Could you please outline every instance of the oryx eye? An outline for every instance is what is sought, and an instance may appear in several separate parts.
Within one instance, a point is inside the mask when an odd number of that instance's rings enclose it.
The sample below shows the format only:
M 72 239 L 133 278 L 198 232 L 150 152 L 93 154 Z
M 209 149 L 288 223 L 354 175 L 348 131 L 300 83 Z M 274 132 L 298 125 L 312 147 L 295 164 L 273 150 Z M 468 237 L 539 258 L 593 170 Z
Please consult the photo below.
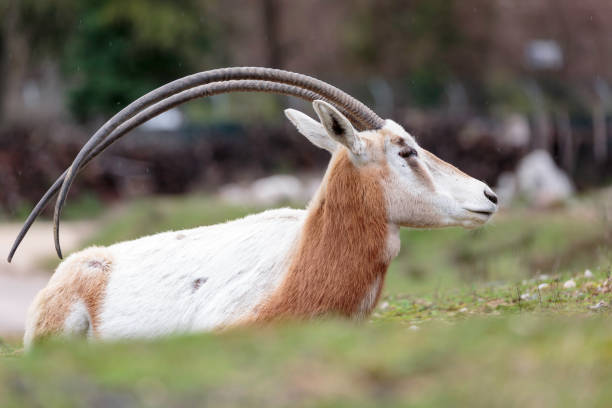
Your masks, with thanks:
M 408 147 L 403 149 L 399 152 L 399 156 L 405 159 L 407 159 L 411 157 L 416 157 L 418 156 L 417 152 L 414 148 L 410 147 Z

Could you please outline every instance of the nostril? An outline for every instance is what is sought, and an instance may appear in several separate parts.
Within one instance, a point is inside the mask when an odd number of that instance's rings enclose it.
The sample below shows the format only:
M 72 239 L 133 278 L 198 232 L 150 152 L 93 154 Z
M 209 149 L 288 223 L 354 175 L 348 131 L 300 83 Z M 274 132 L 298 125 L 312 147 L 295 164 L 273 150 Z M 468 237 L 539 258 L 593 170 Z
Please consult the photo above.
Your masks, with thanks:
M 496 195 L 491 191 L 484 190 L 484 194 L 489 200 L 495 204 L 499 203 L 498 202 L 498 199 Z

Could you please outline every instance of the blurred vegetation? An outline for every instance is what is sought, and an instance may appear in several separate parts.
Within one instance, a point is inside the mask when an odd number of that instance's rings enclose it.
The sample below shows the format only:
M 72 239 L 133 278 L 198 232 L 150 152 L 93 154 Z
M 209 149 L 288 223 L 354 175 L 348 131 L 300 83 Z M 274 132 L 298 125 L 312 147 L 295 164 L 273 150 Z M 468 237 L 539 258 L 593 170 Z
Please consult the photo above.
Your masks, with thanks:
M 347 46 L 354 66 L 375 75 L 388 75 L 394 78 L 409 71 L 407 88 L 410 98 L 410 102 L 418 106 L 428 108 L 440 106 L 443 102 L 446 87 L 450 80 L 458 74 L 451 58 L 454 49 L 469 46 L 459 30 L 460 21 L 455 18 L 453 2 L 441 0 L 419 1 L 409 5 L 402 2 L 384 1 L 380 2 L 362 1 L 358 2 L 352 23 L 346 29 Z M 388 62 L 381 65 L 381 60 Z M 401 37 L 406 40 L 398 41 Z
M 451 406 L 489 407 L 607 407 L 612 396 L 612 322 L 609 318 L 595 317 L 584 319 L 517 316 L 500 318 L 476 318 L 460 324 L 432 324 L 415 331 L 396 324 L 377 323 L 357 326 L 344 322 L 330 321 L 296 325 L 285 325 L 255 330 L 233 330 L 218 334 L 208 334 L 158 340 L 102 344 L 54 341 L 24 356 L 0 358 L 0 403 L 3 407 L 136 406 L 162 407 L 206 406 L 231 407 L 258 406 L 340 407 Z
M 317 1 L 315 7 L 297 6 L 288 0 L 259 0 L 245 4 L 236 0 L 179 0 L 91 1 L 61 0 L 50 2 L 23 0 L 0 4 L 0 19 L 6 23 L 0 33 L 0 46 L 7 52 L 0 54 L 0 63 L 6 71 L 21 69 L 20 83 L 39 76 L 40 65 L 51 61 L 62 66 L 68 105 L 72 113 L 81 120 L 111 115 L 120 107 L 158 85 L 185 74 L 224 65 L 267 65 L 335 77 L 350 88 L 359 89 L 364 78 L 383 77 L 397 88 L 396 104 L 438 109 L 446 104 L 449 83 L 461 83 L 468 91 L 469 103 L 486 112 L 489 106 L 488 100 L 479 98 L 494 83 L 502 79 L 511 87 L 528 77 L 544 85 L 546 99 L 576 100 L 567 90 L 580 93 L 581 105 L 589 105 L 596 96 L 589 81 L 611 79 L 607 67 L 610 32 L 604 18 L 610 7 L 604 0 L 597 0 L 582 8 L 568 0 L 562 0 L 554 11 L 544 0 L 538 0 L 529 8 L 482 0 L 457 1 L 437 0 L 408 2 L 363 0 L 333 3 Z M 560 46 L 563 54 L 562 66 L 543 70 L 532 69 L 525 60 L 525 48 L 533 39 L 550 39 Z M 563 89 L 567 96 L 549 90 L 548 84 Z M 512 106 L 514 99 L 497 100 Z
M 90 219 L 101 215 L 105 209 L 103 203 L 96 194 L 89 192 L 84 192 L 67 203 L 62 213 L 62 218 L 68 220 L 77 220 Z M 9 217 L 2 213 L 0 213 L 0 222 L 5 221 L 13 221 L 17 220 L 21 221 L 25 220 L 33 208 L 30 204 L 23 203 L 23 204 L 17 207 L 13 214 Z
M 160 84 L 198 70 L 202 65 L 222 63 L 224 55 L 217 20 L 209 13 L 215 1 L 180 0 L 171 2 L 152 0 L 139 0 L 126 2 L 117 0 L 98 0 L 82 2 L 71 0 L 48 2 L 26 0 L 7 4 L 0 8 L 0 19 L 6 20 L 12 26 L 4 31 L 1 43 L 10 45 L 14 38 L 22 37 L 29 47 L 19 51 L 24 54 L 25 62 L 10 54 L 0 61 L 6 65 L 6 70 L 34 67 L 42 62 L 55 61 L 61 66 L 66 83 L 66 100 L 72 114 L 81 121 L 90 120 L 100 115 L 107 116 Z
M 137 0 L 128 2 L 117 0 L 99 0 L 82 2 L 71 0 L 44 2 L 26 0 L 15 4 L 20 28 L 26 35 L 32 56 L 39 58 L 51 55 L 59 60 L 70 85 L 67 89 L 69 110 L 80 120 L 90 119 L 95 115 L 108 115 L 159 85 L 196 70 L 204 55 L 211 51 L 212 37 L 216 35 L 214 20 L 206 24 L 201 24 L 206 18 L 205 10 L 194 0 L 182 0 L 170 2 Z
M 91 237 L 87 244 L 108 245 L 118 242 L 156 233 L 161 231 L 186 229 L 206 225 L 212 225 L 243 217 L 263 208 L 230 205 L 204 195 L 191 195 L 183 197 L 158 197 L 154 199 L 139 199 L 121 208 L 117 209 L 118 213 L 110 216 L 96 235 Z
M 69 91 L 69 107 L 79 120 L 89 119 L 94 115 L 112 115 L 119 109 L 159 85 L 198 70 L 203 55 L 210 51 L 215 32 L 214 24 L 202 24 L 206 17 L 196 0 L 184 0 L 169 2 L 140 0 L 127 2 L 119 0 L 77 2 L 79 21 L 66 40 L 62 62 L 67 76 L 73 78 L 74 84 Z

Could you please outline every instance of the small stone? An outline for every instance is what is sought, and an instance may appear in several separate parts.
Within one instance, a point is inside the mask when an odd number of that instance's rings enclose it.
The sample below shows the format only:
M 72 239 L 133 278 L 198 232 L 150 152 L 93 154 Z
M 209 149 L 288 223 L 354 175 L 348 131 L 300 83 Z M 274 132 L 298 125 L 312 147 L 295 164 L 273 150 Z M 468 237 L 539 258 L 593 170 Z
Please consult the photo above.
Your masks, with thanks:
M 588 269 L 587 268 L 584 272 L 584 277 L 587 278 L 591 278 L 593 277 L 593 273 Z
M 575 280 L 571 279 L 567 281 L 563 284 L 563 286 L 566 290 L 567 289 L 575 288 L 576 286 Z
M 382 310 L 386 310 L 389 306 L 389 302 L 385 301 L 381 303 L 380 308 Z
M 537 299 L 536 298 L 536 296 L 528 293 L 525 293 L 520 296 L 521 301 L 522 300 L 528 301 Z
M 420 330 L 419 329 L 419 327 L 415 325 L 411 325 L 409 328 L 409 330 L 416 331 Z
M 460 311 L 458 312 L 463 313 L 467 313 L 468 311 L 469 310 L 465 307 L 462 308 L 458 310 Z
M 543 290 L 549 288 L 550 285 L 547 283 L 543 283 L 538 286 L 539 291 L 540 290 Z

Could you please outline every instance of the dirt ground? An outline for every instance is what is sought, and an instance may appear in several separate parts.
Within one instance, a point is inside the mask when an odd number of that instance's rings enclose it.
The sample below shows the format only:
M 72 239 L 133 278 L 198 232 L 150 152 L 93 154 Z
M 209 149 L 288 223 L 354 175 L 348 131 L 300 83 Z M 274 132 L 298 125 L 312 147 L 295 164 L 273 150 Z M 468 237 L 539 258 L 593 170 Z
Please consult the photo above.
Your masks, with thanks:
M 21 227 L 21 223 L 8 223 L 0 224 L 0 335 L 7 336 L 21 336 L 23 329 L 27 308 L 35 295 L 47 282 L 52 271 L 44 267 L 44 260 L 55 255 L 52 234 L 52 224 L 48 222 L 37 222 L 32 227 L 14 256 L 12 263 L 8 263 L 6 258 L 13 241 Z M 62 245 L 66 253 L 76 248 L 82 240 L 90 235 L 94 227 L 92 222 L 64 222 L 61 226 L 61 235 Z

